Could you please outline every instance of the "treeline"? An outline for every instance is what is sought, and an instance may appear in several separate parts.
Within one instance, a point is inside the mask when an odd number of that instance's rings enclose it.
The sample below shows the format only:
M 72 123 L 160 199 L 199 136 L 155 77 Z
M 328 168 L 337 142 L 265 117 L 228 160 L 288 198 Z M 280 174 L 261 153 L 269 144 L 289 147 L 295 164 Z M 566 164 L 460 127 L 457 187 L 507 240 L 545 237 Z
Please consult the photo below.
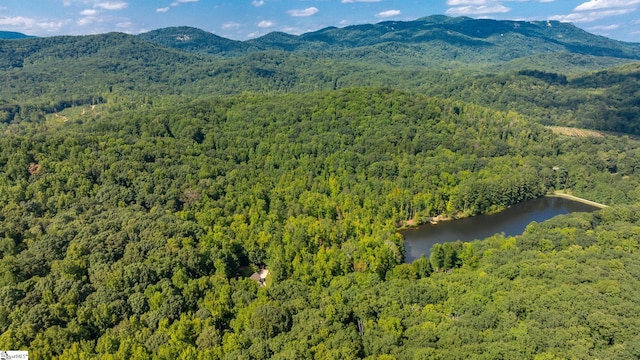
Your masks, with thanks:
M 87 96 L 82 98 L 76 97 L 68 100 L 50 101 L 45 104 L 30 104 L 20 105 L 16 104 L 12 105 L 0 105 L 0 123 L 18 123 L 23 121 L 36 122 L 44 122 L 47 115 L 64 110 L 71 107 L 86 105 L 97 105 L 105 102 L 104 98 L 100 96 Z
M 632 210 L 609 210 L 607 219 L 579 222 L 580 230 L 552 230 L 538 233 L 532 226 L 524 237 L 528 247 L 518 245 L 519 240 L 498 238 L 480 243 L 446 245 L 431 258 L 404 265 L 404 244 L 395 229 L 402 221 L 440 215 L 462 216 L 494 211 L 560 187 L 608 204 L 635 203 L 640 198 L 636 143 L 623 138 L 581 139 L 560 137 L 512 112 L 498 112 L 478 106 L 376 88 L 301 94 L 244 95 L 177 102 L 171 96 L 132 104 L 129 98 L 67 112 L 70 122 L 50 115 L 45 122 L 1 124 L 0 145 L 0 348 L 29 350 L 33 358 L 197 358 L 355 358 L 384 355 L 419 357 L 452 354 L 521 354 L 603 356 L 633 342 L 618 326 L 605 338 L 590 333 L 600 323 L 579 319 L 546 321 L 543 314 L 559 315 L 561 304 L 545 312 L 516 296 L 553 296 L 571 277 L 560 276 L 559 264 L 545 262 L 563 250 L 584 252 L 583 259 L 606 263 L 611 256 L 635 251 L 633 219 L 620 231 L 610 228 L 619 215 Z M 245 276 L 263 265 L 270 271 L 267 290 Z M 521 271 L 522 281 L 517 287 L 503 276 L 518 277 L 516 259 L 532 265 L 531 274 Z M 532 275 L 549 280 L 543 269 L 556 269 L 558 278 L 527 289 Z M 612 314 L 601 300 L 593 303 L 595 316 Z M 636 326 L 624 313 L 615 313 L 619 326 Z M 567 332 L 561 343 L 548 336 L 550 328 Z M 625 277 L 625 268 L 617 263 L 610 273 Z M 570 338 L 583 345 L 571 351 Z M 543 248 L 535 250 L 535 239 L 540 239 Z M 604 282 L 592 289 L 609 289 Z M 582 326 L 574 332 L 569 324 Z

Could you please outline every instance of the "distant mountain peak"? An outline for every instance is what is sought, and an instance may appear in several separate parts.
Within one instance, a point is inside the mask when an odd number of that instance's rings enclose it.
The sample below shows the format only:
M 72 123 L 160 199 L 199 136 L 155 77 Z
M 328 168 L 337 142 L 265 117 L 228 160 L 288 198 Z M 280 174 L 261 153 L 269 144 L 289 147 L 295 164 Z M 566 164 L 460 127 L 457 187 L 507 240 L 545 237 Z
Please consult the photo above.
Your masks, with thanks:
M 7 40 L 13 40 L 30 38 L 34 38 L 34 36 L 25 35 L 25 34 L 17 32 L 5 31 L 0 31 L 0 39 Z
M 156 43 L 165 46 L 177 48 L 186 51 L 208 53 L 213 54 L 246 52 L 247 46 L 241 42 L 229 39 L 210 33 L 198 28 L 183 26 L 180 27 L 172 27 L 155 30 L 138 35 L 142 39 Z

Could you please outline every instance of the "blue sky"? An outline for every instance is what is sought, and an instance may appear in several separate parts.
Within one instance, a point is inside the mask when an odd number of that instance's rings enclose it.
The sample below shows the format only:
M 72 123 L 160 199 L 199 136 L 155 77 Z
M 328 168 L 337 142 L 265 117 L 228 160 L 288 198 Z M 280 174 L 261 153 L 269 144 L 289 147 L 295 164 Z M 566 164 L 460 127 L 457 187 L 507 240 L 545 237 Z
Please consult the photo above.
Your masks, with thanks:
M 239 0 L 229 1 L 207 0 L 0 0 L 0 30 L 20 32 L 40 36 L 93 34 L 115 31 L 135 34 L 169 26 L 193 26 L 231 39 L 244 40 L 263 35 L 272 31 L 280 31 L 296 34 L 320 29 L 329 26 L 342 26 L 391 20 L 407 21 L 430 15 L 441 14 L 453 16 L 518 20 L 557 20 L 570 22 L 590 32 L 625 41 L 640 42 L 640 0 Z

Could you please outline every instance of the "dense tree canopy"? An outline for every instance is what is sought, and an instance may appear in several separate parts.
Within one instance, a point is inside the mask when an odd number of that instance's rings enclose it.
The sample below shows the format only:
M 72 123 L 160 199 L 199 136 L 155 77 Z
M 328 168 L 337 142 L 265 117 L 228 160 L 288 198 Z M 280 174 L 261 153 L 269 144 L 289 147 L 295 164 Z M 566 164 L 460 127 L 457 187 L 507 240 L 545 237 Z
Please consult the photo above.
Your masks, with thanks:
M 394 228 L 410 218 L 421 222 L 434 215 L 466 216 L 495 211 L 559 187 L 609 204 L 636 203 L 639 195 L 636 142 L 622 138 L 568 138 L 526 122 L 520 115 L 388 89 L 366 88 L 297 95 L 243 95 L 180 102 L 169 97 L 130 106 L 128 100 L 112 100 L 106 104 L 78 106 L 40 121 L 5 124 L 0 139 L 0 235 L 0 292 L 0 348 L 29 348 L 33 357 L 172 358 L 351 358 L 390 355 L 400 358 L 496 356 L 621 357 L 635 353 L 636 323 L 627 315 L 633 306 L 634 250 L 638 247 L 634 208 L 612 209 L 531 226 L 523 236 L 508 239 L 496 238 L 470 244 L 451 243 L 435 248 L 430 258 L 403 265 L 404 246 Z M 265 266 L 270 270 L 267 289 L 244 277 L 247 270 Z M 566 301 L 584 301 L 583 312 L 566 314 Z
M 638 64 L 607 68 L 637 59 L 637 46 L 593 38 L 569 25 L 532 23 L 517 31 L 511 23 L 435 17 L 412 23 L 386 23 L 341 29 L 330 28 L 298 37 L 277 33 L 242 44 L 184 27 L 135 36 L 121 34 L 0 41 L 0 130 L 0 349 L 27 349 L 33 359 L 468 359 L 553 359 L 576 358 L 627 359 L 640 357 L 639 287 L 640 191 L 640 147 L 633 134 L 638 134 Z M 523 235 L 435 245 L 429 255 L 405 264 L 405 244 L 397 229 L 407 224 L 497 212 L 513 204 L 560 190 L 611 206 L 593 213 L 568 215 L 529 225 Z M 574 137 L 553 131 L 545 125 L 571 125 L 629 134 Z M 189 32 L 194 43 L 175 43 L 175 31 Z M 249 276 L 260 268 L 269 272 L 261 284 Z

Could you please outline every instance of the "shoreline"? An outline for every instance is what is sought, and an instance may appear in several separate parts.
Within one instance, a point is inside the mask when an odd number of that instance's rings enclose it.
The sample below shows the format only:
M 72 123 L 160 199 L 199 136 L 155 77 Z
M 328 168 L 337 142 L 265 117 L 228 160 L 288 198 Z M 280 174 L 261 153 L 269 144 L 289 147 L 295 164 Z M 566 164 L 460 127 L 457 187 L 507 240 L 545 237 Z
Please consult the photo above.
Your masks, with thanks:
M 426 221 L 416 221 L 415 219 L 405 220 L 398 223 L 395 230 L 400 230 L 415 229 L 421 226 L 426 224 L 430 224 L 434 225 L 440 222 L 444 221 L 448 221 L 455 220 L 467 217 L 462 215 L 458 216 L 436 215 L 438 216 L 434 216 L 426 218 Z
M 564 198 L 579 202 L 596 207 L 601 209 L 606 208 L 609 206 L 603 204 L 575 196 L 568 194 L 560 192 L 553 192 L 555 193 L 550 193 L 544 196 L 553 197 L 557 197 Z
M 434 225 L 444 221 L 450 221 L 469 217 L 461 213 L 459 213 L 452 216 L 443 215 L 439 215 L 431 217 L 428 217 L 426 221 L 420 222 L 413 219 L 403 221 L 395 227 L 398 230 L 402 230 L 415 229 L 423 225 L 428 224 Z M 595 207 L 601 209 L 606 208 L 609 206 L 562 192 L 555 192 L 551 193 L 547 193 L 541 197 L 556 197 L 568 199 Z M 484 215 L 498 213 L 507 209 L 508 207 L 500 210 L 478 215 Z

